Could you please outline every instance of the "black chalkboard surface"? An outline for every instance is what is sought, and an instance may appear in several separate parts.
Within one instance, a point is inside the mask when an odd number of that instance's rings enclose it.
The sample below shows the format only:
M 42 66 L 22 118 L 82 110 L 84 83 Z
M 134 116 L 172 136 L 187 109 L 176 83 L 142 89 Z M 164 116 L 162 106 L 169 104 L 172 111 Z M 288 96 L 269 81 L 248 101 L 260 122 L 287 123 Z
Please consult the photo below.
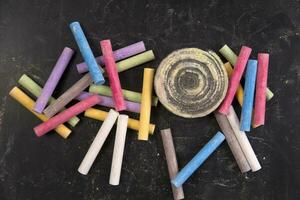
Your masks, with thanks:
M 73 47 L 77 52 L 54 93 L 56 98 L 82 77 L 76 72 L 75 64 L 83 61 L 68 25 L 76 20 L 81 22 L 95 55 L 100 55 L 99 40 L 110 38 L 115 49 L 143 40 L 147 48 L 154 51 L 156 59 L 149 63 L 121 73 L 120 77 L 123 88 L 140 92 L 142 88 L 143 67 L 157 67 L 163 58 L 176 49 L 192 47 L 217 51 L 226 43 L 237 53 L 242 44 L 253 48 L 252 58 L 256 58 L 257 52 L 270 52 L 269 80 L 268 85 L 275 95 L 273 99 L 267 103 L 266 125 L 249 132 L 249 139 L 262 166 L 261 170 L 255 173 L 241 174 L 226 143 L 223 143 L 203 165 L 183 186 L 186 199 L 203 199 L 207 200 L 228 199 L 276 199 L 281 200 L 300 199 L 299 181 L 300 177 L 300 122 L 299 98 L 300 88 L 300 28 L 300 4 L 297 0 L 235 1 L 146 1 L 142 0 L 122 1 L 80 1 L 76 0 L 54 1 L 7 1 L 1 0 L 0 5 L 0 167 L 0 200 L 7 200 L 98 199 L 108 200 L 123 199 L 173 199 L 172 195 L 162 143 L 158 130 L 171 127 L 173 133 L 179 167 L 183 167 L 193 156 L 219 129 L 213 114 L 203 118 L 185 119 L 171 114 L 160 104 L 152 110 L 152 122 L 156 124 L 156 133 L 146 142 L 137 141 L 136 131 L 128 130 L 120 185 L 116 187 L 108 184 L 114 140 L 114 134 L 110 135 L 88 175 L 84 176 L 76 171 L 102 122 L 80 116 L 81 122 L 73 130 L 71 137 L 66 140 L 52 132 L 41 138 L 36 138 L 32 128 L 41 122 L 7 94 L 16 83 L 24 72 L 40 84 L 44 84 L 50 73 L 60 53 L 65 46 Z M 129 113 L 132 118 L 138 119 L 138 115 Z M 234 102 L 235 107 L 240 114 L 238 103 Z

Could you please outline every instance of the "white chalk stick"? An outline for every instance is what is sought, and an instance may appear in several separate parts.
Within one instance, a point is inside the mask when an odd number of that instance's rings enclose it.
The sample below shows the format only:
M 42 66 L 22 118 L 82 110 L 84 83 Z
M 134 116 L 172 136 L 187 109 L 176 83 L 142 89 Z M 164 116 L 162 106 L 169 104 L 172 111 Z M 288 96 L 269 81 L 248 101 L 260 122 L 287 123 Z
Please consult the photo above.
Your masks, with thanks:
M 112 109 L 111 109 L 108 114 L 97 134 L 94 140 L 85 156 L 78 169 L 78 172 L 84 175 L 87 175 L 93 163 L 102 147 L 114 124 L 119 114 L 119 113 Z
M 232 106 L 230 106 L 229 113 L 227 116 L 227 118 L 237 139 L 244 154 L 247 160 L 252 171 L 257 171 L 261 169 L 261 166 L 250 143 L 245 132 L 240 130 L 239 120 Z
M 117 127 L 115 139 L 113 154 L 111 169 L 110 174 L 109 184 L 112 185 L 119 185 L 123 156 L 125 144 L 126 134 L 127 131 L 128 117 L 127 115 L 119 115 L 117 125 Z

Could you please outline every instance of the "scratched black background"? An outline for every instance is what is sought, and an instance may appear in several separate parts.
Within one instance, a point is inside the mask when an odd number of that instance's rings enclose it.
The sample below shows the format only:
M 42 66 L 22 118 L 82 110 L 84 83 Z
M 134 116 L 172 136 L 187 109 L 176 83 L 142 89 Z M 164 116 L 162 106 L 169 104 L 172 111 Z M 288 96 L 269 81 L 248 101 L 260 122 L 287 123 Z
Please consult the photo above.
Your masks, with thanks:
M 0 5 L 0 135 L 0 199 L 40 200 L 65 199 L 145 199 L 172 199 L 167 169 L 161 140 L 158 130 L 169 127 L 173 130 L 174 139 L 180 168 L 185 165 L 193 156 L 219 129 L 213 116 L 195 119 L 186 119 L 174 116 L 160 105 L 152 110 L 152 122 L 157 124 L 156 133 L 148 142 L 138 141 L 135 131 L 128 131 L 120 185 L 115 187 L 108 184 L 114 139 L 114 134 L 110 135 L 88 175 L 84 177 L 76 171 L 102 122 L 80 116 L 81 120 L 69 139 L 65 140 L 53 132 L 41 138 L 35 137 L 32 128 L 41 122 L 11 98 L 7 94 L 24 72 L 40 84 L 44 84 L 64 46 L 68 46 L 75 49 L 77 53 L 63 77 L 54 95 L 56 98 L 80 78 L 75 69 L 75 64 L 83 61 L 68 26 L 70 22 L 77 20 L 81 22 L 95 55 L 99 55 L 99 40 L 110 38 L 115 49 L 143 40 L 147 48 L 154 50 L 156 57 L 155 61 L 119 74 L 123 88 L 141 92 L 143 67 L 150 66 L 156 68 L 161 60 L 173 50 L 185 47 L 197 47 L 205 50 L 210 49 L 217 51 L 225 42 L 237 52 L 242 44 L 253 47 L 252 57 L 256 58 L 257 52 L 271 52 L 268 85 L 276 95 L 267 105 L 266 126 L 253 130 L 248 136 L 263 168 L 255 173 L 241 174 L 226 143 L 224 143 L 184 185 L 185 199 L 276 199 L 280 200 L 300 199 L 300 132 L 299 114 L 300 72 L 300 4 L 298 0 L 234 1 L 144 1 L 140 0 L 122 1 L 79 1 L 71 0 L 51 1 L 31 0 L 33 1 L 1 0 Z M 138 119 L 138 115 L 129 113 L 131 117 Z

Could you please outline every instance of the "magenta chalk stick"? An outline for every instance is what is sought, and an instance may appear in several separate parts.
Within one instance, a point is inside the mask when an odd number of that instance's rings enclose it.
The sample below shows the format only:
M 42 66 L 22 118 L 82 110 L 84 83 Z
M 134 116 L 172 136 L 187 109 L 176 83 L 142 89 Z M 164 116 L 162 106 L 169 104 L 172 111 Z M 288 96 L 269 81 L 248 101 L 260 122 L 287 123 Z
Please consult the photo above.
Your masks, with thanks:
M 265 91 L 266 93 L 267 83 L 268 72 L 269 58 L 269 54 L 265 53 L 259 53 L 258 56 L 258 67 L 257 71 L 256 88 L 255 101 L 254 110 L 253 123 L 254 127 L 261 126 L 259 125 L 264 125 L 265 121 L 266 98 Z
M 246 46 L 242 46 L 238 57 L 232 74 L 230 79 L 228 89 L 225 97 L 218 110 L 219 113 L 227 115 L 229 111 L 229 109 L 231 105 L 236 92 L 245 69 L 247 62 L 251 53 L 252 49 Z
M 74 52 L 71 48 L 65 47 L 59 58 L 56 63 L 40 95 L 37 100 L 35 106 L 33 110 L 39 113 L 43 113 L 42 112 L 45 108 L 55 89 L 62 75 L 70 61 L 74 53 Z
M 116 64 L 115 62 L 111 44 L 110 40 L 101 40 L 100 43 L 101 48 L 104 59 L 105 64 L 105 68 L 109 79 L 109 83 L 112 91 L 112 95 L 115 105 L 116 112 L 117 111 L 121 111 L 126 110 L 126 105 L 125 103 L 119 78 Z
M 126 107 L 126 111 L 128 111 L 136 113 L 140 113 L 140 104 L 135 102 L 127 101 L 125 100 Z M 97 104 L 102 106 L 114 108 L 115 106 L 113 99 L 110 97 L 99 95 L 97 95 L 101 98 L 101 102 Z M 81 94 L 75 98 L 78 100 L 81 101 L 95 94 L 87 92 L 81 92 Z
M 60 124 L 61 124 L 67 121 L 71 118 L 77 115 L 91 107 L 97 104 L 101 101 L 101 98 L 99 96 L 95 95 L 94 95 L 90 97 L 82 101 L 81 101 L 67 109 L 62 112 L 51 118 L 47 121 L 35 127 L 34 130 L 35 134 L 39 137 L 42 136 L 48 132 L 52 130 Z
M 145 45 L 143 41 L 142 41 L 135 43 L 117 50 L 113 52 L 113 54 L 115 61 L 123 60 L 124 59 L 140 53 L 146 51 Z M 83 73 L 88 71 L 88 68 L 85 62 L 84 62 L 76 65 L 78 73 Z M 104 65 L 104 57 L 102 56 L 98 56 L 100 57 L 96 57 L 96 60 L 99 65 L 102 66 Z

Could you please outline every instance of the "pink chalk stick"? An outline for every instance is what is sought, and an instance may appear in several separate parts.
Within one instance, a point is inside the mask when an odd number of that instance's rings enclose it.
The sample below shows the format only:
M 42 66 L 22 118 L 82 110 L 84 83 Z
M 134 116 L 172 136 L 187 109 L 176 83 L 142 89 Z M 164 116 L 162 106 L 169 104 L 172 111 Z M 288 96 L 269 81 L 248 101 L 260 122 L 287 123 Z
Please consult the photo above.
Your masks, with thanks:
M 266 93 L 267 83 L 268 72 L 269 58 L 269 54 L 267 53 L 259 53 L 258 56 L 258 67 L 257 71 L 256 88 L 255 101 L 254 110 L 253 123 L 255 127 L 262 125 L 264 125 L 265 121 L 266 98 L 265 91 Z
M 38 137 L 43 136 L 43 135 L 57 127 L 58 125 L 63 123 L 67 121 L 71 118 L 77 115 L 91 107 L 97 104 L 101 101 L 101 98 L 99 96 L 95 95 L 94 95 L 90 97 L 82 101 L 81 101 L 67 109 L 62 112 L 51 118 L 47 121 L 35 127 L 34 130 L 35 133 Z
M 231 105 L 238 87 L 243 74 L 248 60 L 251 53 L 252 49 L 246 46 L 242 46 L 238 57 L 231 77 L 226 95 L 223 101 L 218 110 L 219 113 L 227 115 L 229 113 L 229 109 Z
M 114 58 L 114 57 L 110 40 L 101 40 L 100 43 L 101 48 L 104 59 L 105 64 L 105 68 L 109 79 L 109 83 L 112 91 L 112 95 L 115 105 L 115 109 L 118 111 L 126 110 L 126 105 L 124 99 L 120 82 L 116 65 Z

